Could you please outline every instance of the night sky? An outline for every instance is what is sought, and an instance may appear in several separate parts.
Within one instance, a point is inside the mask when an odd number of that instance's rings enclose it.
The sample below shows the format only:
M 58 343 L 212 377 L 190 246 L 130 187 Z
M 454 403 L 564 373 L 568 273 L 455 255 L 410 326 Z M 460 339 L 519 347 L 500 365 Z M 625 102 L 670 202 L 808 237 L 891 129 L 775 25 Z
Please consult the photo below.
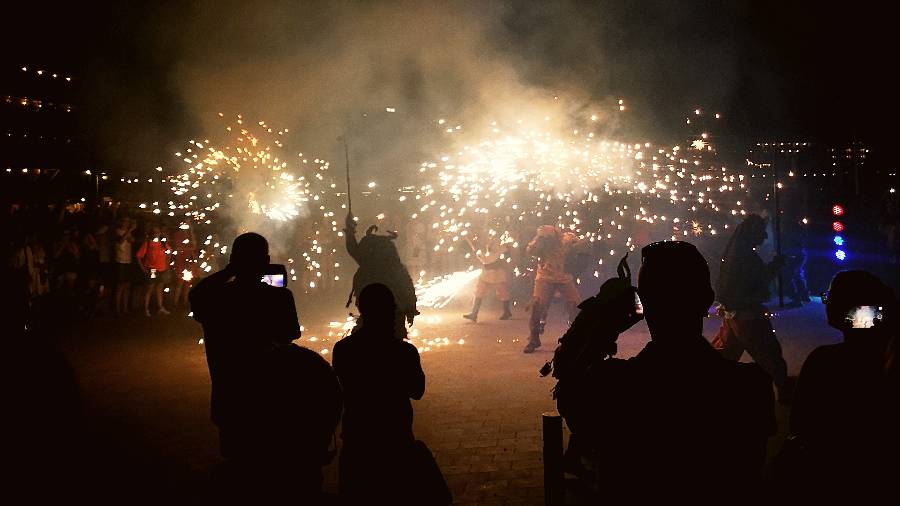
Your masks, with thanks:
M 434 86 L 441 65 L 430 66 L 429 39 L 418 54 L 410 52 L 408 38 L 396 43 L 404 59 L 348 79 L 366 78 L 365 88 L 354 89 L 352 99 L 337 98 L 334 103 L 353 103 L 355 108 L 382 108 L 387 96 L 425 118 L 483 99 L 485 84 L 464 74 L 507 65 L 521 87 L 553 94 L 576 90 L 579 99 L 597 103 L 624 96 L 635 118 L 626 131 L 678 139 L 686 115 L 696 107 L 723 112 L 728 135 L 745 141 L 781 138 L 834 142 L 861 139 L 875 146 L 889 145 L 897 109 L 891 67 L 894 30 L 887 8 L 858 2 L 838 10 L 820 2 L 564 2 L 557 4 L 511 1 L 481 6 L 472 3 L 435 16 L 428 8 L 409 8 L 410 3 L 375 9 L 348 3 L 254 2 L 252 8 L 238 2 L 181 3 L 173 2 L 100 2 L 88 7 L 24 1 L 6 8 L 12 28 L 4 31 L 4 66 L 43 65 L 78 77 L 78 102 L 85 105 L 82 120 L 101 157 L 115 165 L 160 153 L 205 127 L 220 82 L 232 87 L 221 103 L 249 102 L 232 112 L 258 113 L 288 124 L 347 113 L 320 97 L 327 85 L 308 90 L 312 104 L 302 98 L 310 82 L 283 73 L 285 61 L 305 72 L 320 59 L 348 67 L 367 58 L 372 46 L 391 52 L 393 34 L 415 37 L 455 36 L 478 24 L 479 39 L 456 54 L 441 55 L 453 71 L 438 77 L 446 86 Z M 192 77 L 217 68 L 231 69 L 211 81 L 195 84 Z M 245 80 L 248 65 L 258 64 L 269 73 L 272 84 L 264 77 Z M 391 26 L 382 31 L 366 31 L 365 26 L 382 15 Z M 446 27 L 408 35 L 406 26 Z M 339 69 L 319 75 L 317 81 L 337 80 Z M 500 95 L 506 86 L 501 78 L 488 95 Z M 291 94 L 281 106 L 272 105 L 287 88 Z M 278 111 L 293 109 L 297 112 L 280 118 Z

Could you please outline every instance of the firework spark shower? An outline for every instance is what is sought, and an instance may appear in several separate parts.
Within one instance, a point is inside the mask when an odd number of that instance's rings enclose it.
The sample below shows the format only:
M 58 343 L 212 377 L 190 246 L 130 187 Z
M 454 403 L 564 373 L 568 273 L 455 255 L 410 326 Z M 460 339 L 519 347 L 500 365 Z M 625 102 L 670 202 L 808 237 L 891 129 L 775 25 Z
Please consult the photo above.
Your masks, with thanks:
M 538 225 L 552 224 L 569 230 L 593 244 L 596 260 L 593 277 L 600 277 L 604 258 L 630 251 L 651 240 L 715 235 L 746 213 L 741 206 L 748 189 L 744 176 L 718 164 L 711 144 L 702 150 L 655 146 L 649 142 L 626 142 L 605 138 L 595 118 L 613 111 L 598 110 L 573 129 L 565 117 L 558 119 L 548 115 L 517 120 L 510 125 L 491 120 L 484 128 L 472 128 L 440 118 L 428 123 L 443 137 L 444 147 L 426 162 L 407 161 L 397 169 L 406 175 L 400 187 L 390 175 L 362 185 L 364 220 L 380 222 L 387 216 L 401 217 L 423 233 L 403 240 L 416 241 L 436 258 L 451 258 L 450 264 L 473 263 L 473 254 L 463 240 L 483 234 L 502 235 L 514 250 Z M 284 139 L 290 130 L 274 128 L 264 121 L 249 121 L 237 114 L 230 123 L 220 112 L 222 144 L 192 140 L 176 156 L 174 172 L 166 179 L 174 198 L 168 202 L 169 214 L 221 231 L 223 227 L 274 231 L 276 250 L 292 266 L 290 274 L 296 281 L 299 271 L 304 291 L 350 279 L 349 266 L 340 253 L 343 234 L 338 222 L 346 211 L 346 195 L 328 161 L 299 152 Z M 416 272 L 424 299 L 424 306 L 444 307 L 478 275 L 433 267 L 428 271 Z M 623 98 L 614 103 L 616 113 L 625 109 Z M 528 271 L 512 264 L 519 275 Z

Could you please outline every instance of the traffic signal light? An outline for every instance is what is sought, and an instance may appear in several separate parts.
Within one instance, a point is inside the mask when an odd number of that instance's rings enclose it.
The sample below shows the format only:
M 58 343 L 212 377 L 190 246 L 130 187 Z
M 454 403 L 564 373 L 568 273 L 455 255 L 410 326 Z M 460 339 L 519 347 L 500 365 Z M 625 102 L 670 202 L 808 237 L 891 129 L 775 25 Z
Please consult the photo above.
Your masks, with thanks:
M 845 244 L 845 239 L 841 234 L 845 229 L 844 223 L 837 218 L 844 215 L 845 211 L 844 207 L 839 203 L 835 203 L 831 208 L 833 217 L 832 228 L 836 234 L 833 238 L 833 242 L 839 248 L 834 251 L 835 258 L 840 262 L 846 261 L 847 254 L 843 247 Z

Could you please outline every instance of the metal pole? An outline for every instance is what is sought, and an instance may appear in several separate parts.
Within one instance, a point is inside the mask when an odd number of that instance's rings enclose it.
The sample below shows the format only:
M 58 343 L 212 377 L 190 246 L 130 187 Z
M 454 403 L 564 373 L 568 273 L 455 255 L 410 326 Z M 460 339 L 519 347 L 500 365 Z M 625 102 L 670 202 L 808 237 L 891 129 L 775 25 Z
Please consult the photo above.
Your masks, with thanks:
M 544 483 L 545 495 L 545 506 L 563 506 L 565 496 L 563 470 L 563 442 L 562 419 L 558 412 L 544 412 L 542 416 L 543 436 Z
M 352 214 L 352 203 L 351 196 L 350 175 L 349 152 L 346 134 L 342 138 L 345 153 L 346 173 L 347 198 L 348 206 L 348 213 Z
M 775 219 L 774 223 L 775 243 L 776 254 L 780 257 L 782 256 L 781 231 L 781 212 L 779 192 L 778 169 L 778 162 L 773 163 L 773 177 L 774 175 L 773 189 L 775 209 Z M 779 304 L 779 308 L 784 308 L 783 269 L 780 267 L 777 273 L 777 281 Z

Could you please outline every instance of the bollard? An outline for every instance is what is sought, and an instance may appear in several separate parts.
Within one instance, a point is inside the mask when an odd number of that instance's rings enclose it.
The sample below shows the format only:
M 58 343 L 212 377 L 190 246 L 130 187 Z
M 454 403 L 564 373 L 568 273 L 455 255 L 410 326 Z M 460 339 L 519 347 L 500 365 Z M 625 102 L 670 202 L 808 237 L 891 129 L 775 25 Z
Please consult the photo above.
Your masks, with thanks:
M 565 492 L 564 487 L 563 462 L 563 441 L 562 418 L 557 411 L 543 413 L 542 417 L 544 478 L 545 500 L 545 506 L 563 506 Z

